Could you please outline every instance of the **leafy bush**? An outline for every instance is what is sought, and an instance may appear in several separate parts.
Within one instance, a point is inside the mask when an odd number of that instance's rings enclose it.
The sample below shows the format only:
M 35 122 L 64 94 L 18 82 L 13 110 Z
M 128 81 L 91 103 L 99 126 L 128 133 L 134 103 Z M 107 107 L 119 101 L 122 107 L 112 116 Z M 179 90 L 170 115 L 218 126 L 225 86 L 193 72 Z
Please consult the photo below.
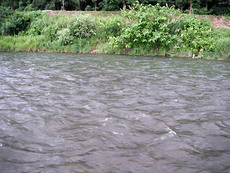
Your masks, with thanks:
M 207 9 L 205 8 L 193 8 L 193 12 L 194 14 L 205 15 L 203 14 L 207 15 L 208 13 Z
M 101 33 L 100 34 L 102 38 L 106 38 L 120 36 L 121 34 L 122 28 L 126 27 L 125 26 L 125 18 L 120 16 L 111 16 L 113 17 L 108 17 L 101 19 L 100 23 L 100 27 L 99 29 Z
M 49 25 L 42 30 L 42 34 L 46 36 L 45 37 L 51 41 L 54 41 L 56 38 L 57 37 L 56 34 L 58 30 L 58 25 L 56 24 L 51 24 Z
M 45 18 L 45 20 L 41 22 L 44 22 L 45 27 L 42 29 L 42 33 L 41 34 L 46 36 L 46 38 L 47 38 L 51 41 L 57 40 L 58 38 L 57 32 L 60 30 L 64 29 L 62 28 L 67 28 L 70 20 L 68 16 L 60 16 L 56 15 L 58 16 L 54 16 L 51 18 Z
M 71 18 L 71 19 L 68 24 L 68 27 L 70 30 L 71 35 L 76 38 L 88 38 L 94 35 L 96 35 L 96 24 L 94 18 L 93 18 L 89 15 L 79 15 L 81 16 Z
M 58 43 L 60 43 L 62 45 L 67 45 L 72 43 L 74 39 L 74 38 L 70 33 L 70 29 L 68 28 L 63 28 L 63 29 L 57 32 L 57 39 Z
M 24 15 L 23 13 L 19 13 L 17 12 L 13 14 L 10 18 L 11 19 L 9 19 L 3 23 L 2 28 L 2 34 L 5 35 L 16 35 L 21 31 L 22 31 L 26 30 L 30 23 L 30 19 L 28 15 Z
M 212 14 L 219 15 L 226 15 L 230 16 L 230 8 L 226 3 L 226 5 L 224 8 L 223 6 L 221 7 L 214 6 L 210 11 Z
M 102 11 L 114 11 L 119 10 L 119 1 L 109 0 L 104 0 L 100 2 L 99 5 L 100 9 L 102 9 Z
M 206 58 L 207 57 L 213 59 L 224 59 L 229 61 L 230 59 L 230 29 L 220 29 L 216 30 L 216 32 L 217 37 L 216 40 L 216 47 L 215 52 L 209 52 L 209 51 L 204 53 Z
M 81 15 L 79 16 L 73 16 L 69 17 L 65 16 L 58 16 L 54 17 L 51 21 L 45 22 L 44 25 L 47 25 L 42 30 L 41 34 L 43 34 L 51 41 L 56 41 L 60 43 L 62 45 L 72 44 L 74 39 L 81 38 L 89 38 L 95 35 L 96 35 L 96 25 L 95 20 L 91 17 L 87 15 Z
M 182 17 L 175 21 L 170 24 L 170 31 L 172 35 L 176 35 L 178 36 L 177 43 L 177 48 L 180 49 L 187 49 L 191 51 L 193 53 L 197 54 L 197 55 L 201 53 L 201 55 L 204 50 L 210 51 L 214 50 L 216 45 L 215 42 L 215 36 L 214 30 L 210 25 L 209 21 L 205 19 L 203 19 L 199 20 L 194 17 L 195 16 L 190 15 L 183 17 Z
M 13 14 L 13 12 L 14 11 L 10 10 L 11 9 L 3 6 L 0 6 L 0 25 L 3 21 L 4 22 L 5 19 L 9 17 L 9 16 Z
M 169 35 L 169 25 L 172 17 L 179 12 L 173 8 L 166 7 L 162 7 L 158 5 L 154 6 L 148 5 L 149 6 L 144 6 L 138 3 L 130 10 L 124 10 L 123 12 L 124 16 L 128 19 L 129 26 L 122 29 L 122 33 L 121 36 L 115 37 L 111 39 L 111 43 L 116 47 L 130 48 L 139 47 L 150 47 L 158 49 L 163 46 L 165 49 L 169 49 L 175 40 L 175 36 Z
M 93 8 L 89 5 L 87 5 L 85 9 L 85 11 L 93 11 Z
M 28 28 L 27 34 L 32 35 L 41 35 L 43 32 L 44 28 L 48 27 L 50 23 L 50 19 L 48 15 L 45 12 L 44 14 L 40 16 L 37 20 L 33 20 L 31 24 L 30 25 L 29 30 Z
M 13 14 L 13 10 L 12 12 L 9 8 L 2 6 L 0 6 L 0 35 L 2 33 L 1 28 L 3 23 L 5 23 L 5 21 L 8 17 L 9 19 L 9 16 Z
M 40 11 L 35 11 L 37 12 L 28 12 L 26 13 L 16 12 L 9 17 L 2 25 L 1 30 L 3 35 L 16 35 L 20 33 L 18 32 L 25 31 L 30 28 L 29 27 L 32 21 L 36 20 L 37 19 L 41 16 L 45 14 L 44 13 Z
M 121 35 L 110 38 L 110 42 L 114 48 L 147 48 L 145 49 L 153 48 L 160 52 L 174 51 L 173 52 L 187 51 L 192 53 L 192 55 L 201 56 L 204 51 L 214 51 L 216 46 L 215 41 L 215 36 L 214 29 L 210 25 L 208 21 L 204 19 L 200 20 L 196 19 L 194 16 L 188 15 L 184 16 L 177 10 L 172 7 L 162 7 L 158 5 L 154 6 L 148 5 L 149 6 L 144 6 L 137 3 L 131 10 L 124 10 L 123 13 L 127 19 L 128 23 L 127 27 L 122 27 Z
M 32 4 L 27 5 L 24 9 L 24 11 L 34 11 L 38 10 L 35 6 L 34 8 Z

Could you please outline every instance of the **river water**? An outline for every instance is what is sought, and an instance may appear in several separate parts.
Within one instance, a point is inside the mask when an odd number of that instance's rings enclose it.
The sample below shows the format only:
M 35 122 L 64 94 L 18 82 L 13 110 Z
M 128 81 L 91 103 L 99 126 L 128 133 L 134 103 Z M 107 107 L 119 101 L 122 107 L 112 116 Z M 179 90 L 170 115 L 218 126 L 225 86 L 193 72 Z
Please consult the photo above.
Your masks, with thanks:
M 211 173 L 230 172 L 230 62 L 185 59 L 163 58 L 101 55 L 57 54 L 51 53 L 0 53 L 0 173 L 7 173 L 96 173 Z

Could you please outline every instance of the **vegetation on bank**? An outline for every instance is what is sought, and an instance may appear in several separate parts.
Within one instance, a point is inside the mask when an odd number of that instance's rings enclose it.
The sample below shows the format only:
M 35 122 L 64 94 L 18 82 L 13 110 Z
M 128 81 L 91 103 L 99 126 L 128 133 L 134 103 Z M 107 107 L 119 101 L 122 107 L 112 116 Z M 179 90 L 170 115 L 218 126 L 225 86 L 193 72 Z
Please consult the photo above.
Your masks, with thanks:
M 153 55 L 173 56 L 199 58 L 219 59 L 230 60 L 230 29 L 220 29 L 216 30 L 212 27 L 207 19 L 198 19 L 192 15 L 186 15 L 177 10 L 172 7 L 161 7 L 160 5 L 152 6 L 151 5 L 145 6 L 138 3 L 128 10 L 124 9 L 120 15 L 113 15 L 105 17 L 94 17 L 90 15 L 54 15 L 50 17 L 48 14 L 40 11 L 28 12 L 19 12 L 11 13 L 6 10 L 3 10 L 0 17 L 1 23 L 0 30 L 1 34 L 0 39 L 0 51 L 42 51 L 61 52 L 96 53 L 122 54 L 137 55 Z

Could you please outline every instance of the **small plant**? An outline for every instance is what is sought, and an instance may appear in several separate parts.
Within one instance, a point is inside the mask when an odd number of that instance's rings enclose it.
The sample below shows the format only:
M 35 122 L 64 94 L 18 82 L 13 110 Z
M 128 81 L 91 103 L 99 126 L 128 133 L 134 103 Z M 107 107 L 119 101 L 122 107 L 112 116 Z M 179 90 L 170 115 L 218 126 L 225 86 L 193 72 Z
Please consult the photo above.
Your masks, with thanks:
M 85 11 L 93 11 L 93 8 L 89 5 L 87 5 L 85 9 Z
M 41 35 L 43 32 L 44 28 L 48 27 L 50 24 L 50 19 L 48 15 L 44 13 L 44 14 L 37 19 L 38 20 L 33 20 L 31 24 L 30 25 L 29 30 L 28 28 L 27 34 L 32 35 Z
M 51 24 L 49 25 L 42 30 L 42 34 L 49 40 L 52 42 L 53 41 L 57 38 L 58 25 L 56 24 Z
M 102 18 L 99 24 L 100 26 L 99 30 L 101 31 L 101 34 L 100 34 L 102 38 L 104 38 L 108 39 L 110 37 L 116 37 L 121 35 L 122 28 L 126 27 L 125 26 L 125 18 L 120 16 L 114 16 L 110 17 L 107 17 L 103 19 Z
M 74 38 L 70 33 L 70 29 L 68 28 L 63 28 L 63 29 L 57 32 L 57 42 L 61 44 L 62 45 L 67 45 L 72 43 L 74 39 Z

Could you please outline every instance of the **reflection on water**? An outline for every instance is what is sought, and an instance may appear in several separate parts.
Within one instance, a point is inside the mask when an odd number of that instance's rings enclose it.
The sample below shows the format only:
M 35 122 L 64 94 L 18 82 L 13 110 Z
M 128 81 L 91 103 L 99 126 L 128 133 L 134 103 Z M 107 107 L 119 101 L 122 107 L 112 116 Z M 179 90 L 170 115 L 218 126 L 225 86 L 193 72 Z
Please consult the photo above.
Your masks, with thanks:
M 161 173 L 230 172 L 230 63 L 226 62 L 180 59 L 99 55 L 57 54 L 44 53 L 0 53 L 0 168 L 3 173 L 54 173 L 91 172 L 106 173 L 129 172 Z

